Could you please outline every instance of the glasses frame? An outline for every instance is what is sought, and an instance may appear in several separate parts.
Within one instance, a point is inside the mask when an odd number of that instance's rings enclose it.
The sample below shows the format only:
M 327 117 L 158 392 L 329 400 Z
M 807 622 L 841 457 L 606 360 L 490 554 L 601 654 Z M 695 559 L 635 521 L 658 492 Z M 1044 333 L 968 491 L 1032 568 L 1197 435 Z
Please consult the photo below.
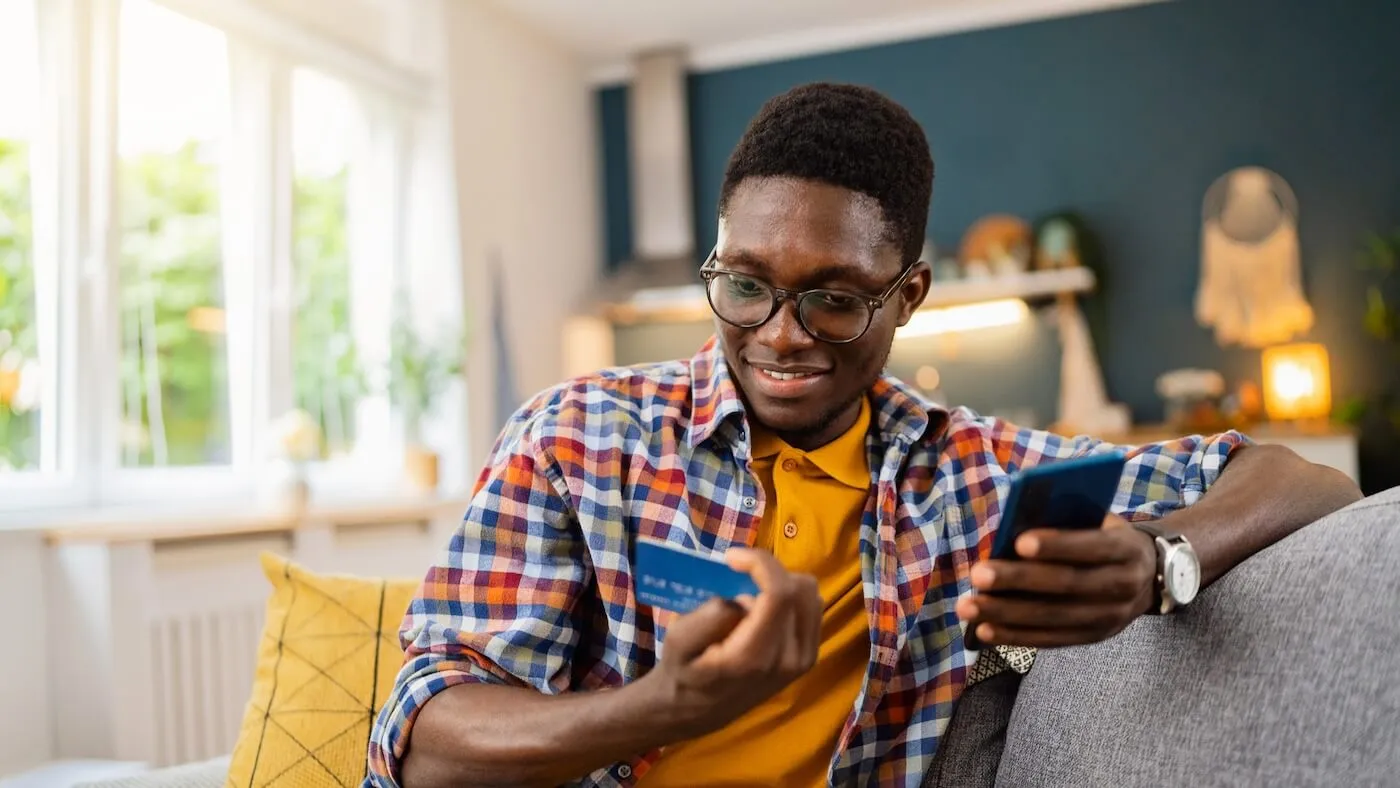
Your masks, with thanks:
M 799 324 L 808 335 L 819 341 L 835 345 L 849 344 L 862 338 L 873 324 L 876 312 L 883 307 L 908 280 L 918 264 L 907 265 L 899 276 L 878 297 L 862 292 L 828 288 L 819 288 L 804 290 L 793 290 L 777 287 L 754 275 L 717 267 L 717 246 L 707 257 L 699 272 L 705 284 L 706 298 L 713 313 L 723 321 L 738 328 L 748 329 L 763 326 L 775 316 L 785 299 L 794 303 L 794 313 Z M 867 317 L 864 327 L 856 336 L 845 340 L 826 339 L 808 327 L 803 316 L 802 301 L 806 298 L 825 294 L 858 299 L 866 307 Z M 772 305 L 769 312 L 763 319 L 750 323 L 740 323 L 724 317 L 715 306 L 711 292 L 711 281 L 721 275 L 742 277 L 752 281 L 769 291 Z

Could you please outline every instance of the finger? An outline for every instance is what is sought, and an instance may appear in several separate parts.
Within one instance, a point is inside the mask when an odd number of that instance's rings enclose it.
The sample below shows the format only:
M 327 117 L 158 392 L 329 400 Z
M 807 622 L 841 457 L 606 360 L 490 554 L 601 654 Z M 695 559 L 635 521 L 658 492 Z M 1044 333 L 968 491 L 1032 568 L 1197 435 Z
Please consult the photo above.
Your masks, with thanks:
M 725 557 L 731 568 L 751 574 L 760 590 L 747 617 L 737 625 L 721 646 L 721 650 L 726 657 L 749 667 L 775 665 L 782 654 L 786 644 L 796 636 L 793 617 L 796 589 L 796 582 L 771 553 L 740 548 L 728 551 Z
M 1081 645 L 1103 641 L 1117 634 L 1119 630 L 1068 629 L 1020 628 L 1007 627 L 983 623 L 978 626 L 977 635 L 986 646 L 996 645 L 1017 646 L 1036 648 L 1051 648 Z
M 785 653 L 785 663 L 793 669 L 805 672 L 814 663 L 820 642 L 822 615 L 824 605 L 816 579 L 809 575 L 795 575 L 798 586 L 797 603 L 794 613 L 794 637 Z
M 1138 564 L 1110 564 L 1093 567 L 1085 567 L 1037 561 L 991 561 L 977 564 L 971 571 L 971 580 L 977 591 L 991 593 L 1024 592 L 1033 594 L 1109 600 L 1128 600 L 1136 598 L 1147 586 L 1151 579 Z
M 787 571 L 771 552 L 744 548 L 735 548 L 727 551 L 725 555 L 726 563 L 734 570 L 748 574 L 753 578 L 761 593 L 784 583 L 788 575 Z
M 668 629 L 665 639 L 665 657 L 684 663 L 691 662 L 704 653 L 707 648 L 722 641 L 729 635 L 745 616 L 743 608 L 718 598 L 712 598 L 693 611 L 677 618 Z
M 1136 531 L 1118 528 L 1085 530 L 1033 529 L 1018 537 L 1015 550 L 1019 556 L 1026 559 L 1092 566 L 1110 563 L 1123 563 L 1139 558 L 1142 551 L 1142 542 L 1136 535 Z
M 993 595 L 983 595 L 976 598 L 965 598 L 959 601 L 958 612 L 963 619 L 992 625 L 996 627 L 1056 629 L 1078 628 L 1107 630 L 1115 626 L 1124 625 L 1136 617 L 1137 610 L 1132 602 L 1124 600 L 1107 602 L 1091 601 L 999 598 Z

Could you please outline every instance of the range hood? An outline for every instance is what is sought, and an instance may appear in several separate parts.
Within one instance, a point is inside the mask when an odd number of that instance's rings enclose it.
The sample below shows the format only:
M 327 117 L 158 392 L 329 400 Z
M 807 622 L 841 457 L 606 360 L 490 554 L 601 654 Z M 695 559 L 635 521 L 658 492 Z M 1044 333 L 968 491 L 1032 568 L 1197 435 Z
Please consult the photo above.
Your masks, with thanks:
M 635 57 L 627 107 L 633 256 L 604 277 L 592 301 L 606 317 L 619 323 L 646 319 L 687 319 L 705 315 L 703 290 L 695 273 L 702 261 L 695 248 L 686 69 L 687 56 L 683 48 L 648 51 Z

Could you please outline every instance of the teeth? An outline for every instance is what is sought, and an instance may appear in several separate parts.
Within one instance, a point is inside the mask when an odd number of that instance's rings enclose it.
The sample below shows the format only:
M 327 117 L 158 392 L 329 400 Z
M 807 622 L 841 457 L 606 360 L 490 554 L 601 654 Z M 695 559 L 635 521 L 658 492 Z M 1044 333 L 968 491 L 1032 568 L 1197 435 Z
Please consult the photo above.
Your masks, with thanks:
M 777 372 L 765 369 L 760 369 L 761 373 L 773 379 L 785 381 L 808 377 L 813 373 L 791 373 Z

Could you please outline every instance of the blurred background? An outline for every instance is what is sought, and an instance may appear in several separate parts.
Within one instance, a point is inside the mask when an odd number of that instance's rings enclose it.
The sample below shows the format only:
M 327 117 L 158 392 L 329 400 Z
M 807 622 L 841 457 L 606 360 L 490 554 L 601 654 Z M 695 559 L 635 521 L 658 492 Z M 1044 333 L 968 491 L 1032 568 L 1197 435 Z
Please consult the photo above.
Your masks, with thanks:
M 267 588 L 256 559 L 266 549 L 324 571 L 415 577 L 446 542 L 502 421 L 527 396 L 570 375 L 610 365 L 689 357 L 713 329 L 694 271 L 716 241 L 715 205 L 727 155 L 760 105 L 787 88 L 816 79 L 872 85 L 906 106 L 927 131 L 937 168 L 925 255 L 937 278 L 930 304 L 897 339 L 890 370 L 940 401 L 1026 424 L 1127 442 L 1238 426 L 1354 476 L 1368 493 L 1400 484 L 1400 52 L 1400 6 L 1388 0 L 708 0 L 0 0 L 0 688 L 5 708 L 31 710 L 0 722 L 0 778 L 51 762 L 177 763 L 228 752 L 244 708 Z

